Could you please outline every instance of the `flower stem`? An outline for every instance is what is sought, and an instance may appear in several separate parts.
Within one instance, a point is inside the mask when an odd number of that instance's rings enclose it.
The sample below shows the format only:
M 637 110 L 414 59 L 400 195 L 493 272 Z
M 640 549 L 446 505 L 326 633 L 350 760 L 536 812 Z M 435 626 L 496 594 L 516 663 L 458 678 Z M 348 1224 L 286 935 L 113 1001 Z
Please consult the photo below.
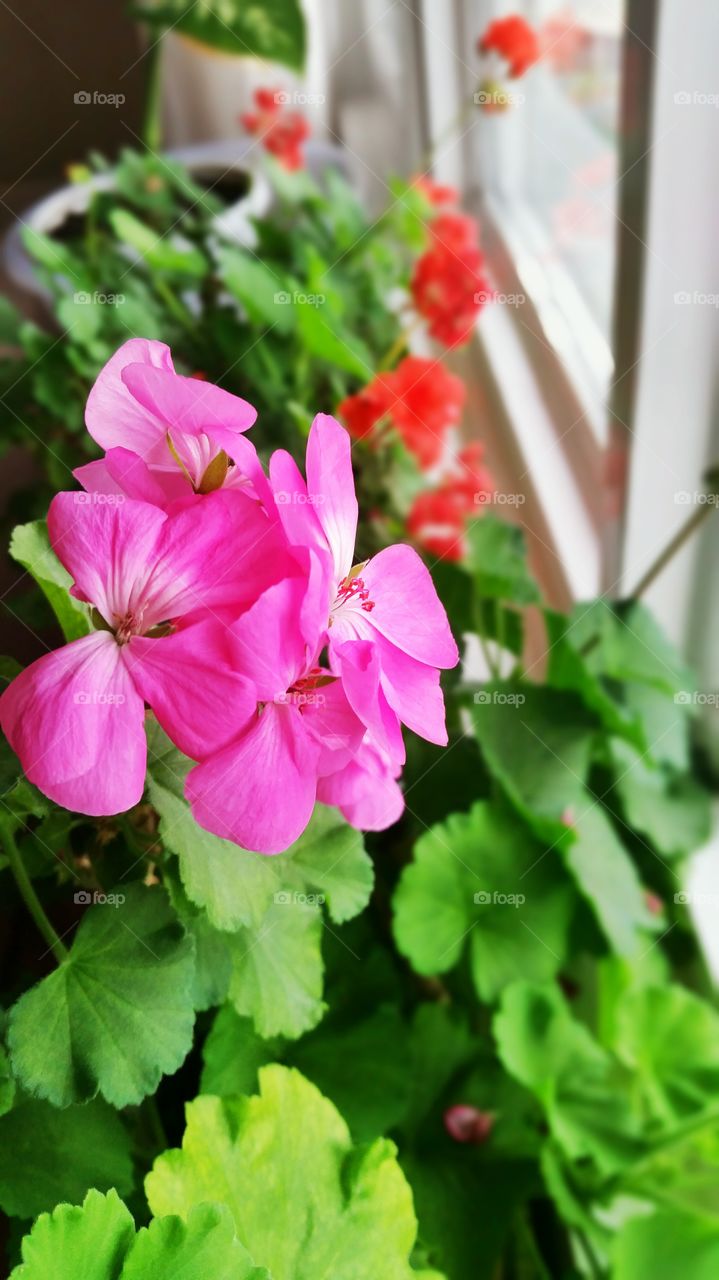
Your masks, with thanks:
M 151 45 L 146 55 L 149 65 L 145 110 L 142 131 L 142 139 L 148 151 L 155 153 L 159 151 L 162 140 L 161 115 L 161 85 L 160 66 L 162 39 L 156 39 L 151 32 L 148 39 L 155 41 Z
M 61 941 L 46 915 L 26 870 L 22 857 L 15 841 L 12 829 L 7 819 L 0 816 L 0 836 L 12 872 L 21 896 L 39 931 L 48 944 L 59 965 L 68 957 L 68 951 Z
M 632 597 L 636 599 L 640 598 L 655 580 L 678 551 L 701 524 L 717 508 L 715 503 L 707 501 L 699 507 L 689 518 L 660 553 L 640 580 L 632 593 Z
M 421 317 L 418 316 L 402 330 L 378 365 L 378 370 L 383 371 L 390 369 L 404 350 L 408 348 L 409 338 L 421 322 Z

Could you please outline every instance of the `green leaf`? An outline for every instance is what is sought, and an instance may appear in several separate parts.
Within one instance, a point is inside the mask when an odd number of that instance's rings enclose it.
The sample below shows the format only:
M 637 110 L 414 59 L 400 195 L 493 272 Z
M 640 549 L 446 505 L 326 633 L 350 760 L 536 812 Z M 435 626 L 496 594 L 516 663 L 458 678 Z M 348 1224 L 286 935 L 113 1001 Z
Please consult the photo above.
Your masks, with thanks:
M 678 858 L 697 851 L 708 839 L 711 831 L 711 810 L 709 794 L 691 777 L 664 767 L 650 767 L 645 759 L 624 743 L 613 743 L 612 752 L 617 772 L 615 788 L 626 822 L 650 841 L 656 850 L 666 858 Z
M 648 909 L 644 892 L 632 859 L 618 838 L 610 821 L 599 803 L 592 804 L 588 796 L 589 807 L 576 819 L 572 828 L 578 838 L 563 848 L 564 858 L 609 944 L 618 955 L 635 958 L 651 944 L 646 931 L 657 933 L 658 922 Z
M 186 1223 L 174 1216 L 155 1220 L 136 1234 L 132 1215 L 113 1190 L 105 1196 L 92 1189 L 80 1208 L 61 1203 L 52 1214 L 41 1215 L 22 1245 L 23 1263 L 12 1272 L 12 1280 L 88 1280 L 208 1280 L 270 1280 L 265 1271 L 256 1268 L 236 1237 L 230 1213 L 221 1206 L 206 1204 L 192 1210 Z
M 243 57 L 255 57 L 282 64 L 296 71 L 303 71 L 306 48 L 305 23 L 299 0 L 198 0 L 191 4 L 187 0 L 147 0 L 134 6 L 134 14 L 157 30 L 171 29 L 213 49 Z
M 664 1125 L 672 1125 L 699 1112 L 716 1106 L 719 1089 L 719 1016 L 710 1004 L 676 984 L 665 987 L 645 987 L 627 993 L 620 1003 L 617 1013 L 616 1053 L 635 1072 L 652 1119 Z
M 288 885 L 297 885 L 299 890 L 314 890 L 325 898 L 330 918 L 339 925 L 358 915 L 368 904 L 374 882 L 373 863 L 365 851 L 363 835 L 344 821 L 336 809 L 318 804 L 306 829 L 289 851 L 273 860 L 281 883 Z
M 125 900 L 118 905 L 99 904 L 90 908 L 79 926 L 70 952 L 59 968 L 21 997 L 10 1014 L 8 1040 L 13 1070 L 26 1089 L 62 1107 L 89 1099 L 100 1093 L 117 1108 L 137 1102 L 156 1089 L 162 1074 L 176 1071 L 191 1047 L 194 1018 L 193 993 L 195 969 L 192 943 L 177 920 L 163 891 L 132 883 L 122 890 Z
M 639 1121 L 629 1102 L 629 1076 L 597 1043 L 583 1025 L 573 1020 L 558 989 L 529 983 L 516 983 L 505 991 L 500 1009 L 494 1018 L 493 1029 L 501 1061 L 507 1070 L 537 1097 L 545 1108 L 550 1131 L 571 1160 L 592 1156 L 601 1172 L 610 1174 L 624 1168 L 642 1152 Z
M 579 815 L 591 801 L 583 785 L 588 772 L 596 721 L 574 694 L 524 683 L 503 682 L 488 685 L 483 693 L 475 695 L 473 713 L 476 735 L 488 767 L 500 783 L 511 801 L 541 839 L 561 845 L 571 840 L 564 815 L 572 808 Z
M 119 240 L 133 249 L 147 261 L 148 265 L 160 272 L 175 273 L 199 279 L 207 274 L 208 264 L 203 254 L 190 242 L 175 234 L 158 234 L 130 212 L 121 208 L 114 208 L 109 215 L 109 221 Z
M 200 1093 L 223 1097 L 234 1097 L 255 1092 L 258 1085 L 258 1073 L 260 1068 L 281 1056 L 282 1041 L 276 1039 L 268 1040 L 262 1039 L 257 1033 L 251 1018 L 239 1016 L 230 1004 L 225 1004 L 217 1013 L 203 1047 L 203 1068 L 201 1078 Z
M 651 1215 L 633 1218 L 620 1229 L 614 1248 L 613 1280 L 676 1280 L 680 1277 L 693 1280 L 715 1280 L 719 1270 L 719 1225 L 716 1221 L 687 1213 L 679 1213 L 666 1209 Z
M 540 600 L 539 590 L 527 567 L 526 558 L 526 544 L 523 532 L 518 526 L 509 524 L 490 514 L 486 514 L 471 524 L 468 530 L 468 550 L 467 565 L 473 576 L 477 592 L 481 596 L 521 605 L 536 603 Z
M 317 306 L 304 304 L 297 307 L 298 334 L 300 342 L 309 354 L 335 367 L 352 374 L 365 381 L 371 378 L 375 362 L 373 355 L 362 340 L 353 331 L 340 325 L 334 317 L 327 319 L 322 315 L 322 305 Z
M 289 896 L 280 892 L 256 930 L 241 929 L 231 940 L 233 966 L 228 997 L 239 1014 L 252 1017 L 259 1034 L 264 1038 L 276 1035 L 298 1036 L 314 1027 L 323 1015 L 323 968 L 321 950 L 322 917 L 319 906 L 284 900 Z
M 418 973 L 429 976 L 451 970 L 469 945 L 473 979 L 480 998 L 485 1001 L 496 999 L 506 984 L 519 977 L 552 978 L 565 959 L 574 893 L 555 850 L 546 851 L 508 806 L 481 801 L 466 815 L 454 815 L 422 836 L 415 846 L 415 861 L 403 871 L 394 899 L 395 917 L 394 932 L 399 950 L 406 955 Z
M 91 625 L 86 607 L 68 594 L 73 580 L 60 562 L 50 546 L 46 523 L 40 520 L 14 528 L 9 547 L 11 555 L 34 579 L 43 591 L 59 622 L 66 640 L 71 641 L 90 633 Z M 79 494 L 78 499 L 87 496 Z
M 397 1162 L 393 1144 L 381 1138 L 366 1148 L 354 1149 L 347 1126 L 332 1104 L 297 1072 L 274 1064 L 260 1070 L 260 1097 L 235 1100 L 201 1097 L 189 1104 L 182 1149 L 160 1155 L 146 1181 L 147 1198 L 154 1214 L 175 1212 L 185 1217 L 197 1203 L 216 1200 L 230 1208 L 239 1238 L 257 1264 L 266 1265 L 274 1280 L 298 1280 L 302 1277 L 340 1277 L 349 1280 L 411 1280 L 414 1274 L 408 1261 L 417 1234 L 411 1192 Z
M 52 1208 L 60 1201 L 77 1202 L 93 1187 L 104 1190 L 114 1187 L 125 1195 L 133 1188 L 133 1171 L 129 1135 L 121 1120 L 112 1109 L 99 1099 L 86 1105 L 59 1109 L 40 1099 L 22 1099 L 17 1106 L 0 1118 L 0 1205 L 7 1215 L 29 1218 Z
M 220 275 L 224 285 L 243 306 L 251 321 L 258 325 L 267 325 L 277 329 L 280 334 L 290 333 L 295 326 L 295 303 L 285 275 L 265 262 L 235 248 L 221 247 L 217 252 Z
M 581 630 L 576 630 L 570 618 L 545 609 L 549 662 L 546 679 L 548 684 L 557 689 L 572 690 L 578 693 L 587 707 L 598 715 L 608 732 L 625 738 L 642 751 L 648 746 L 639 716 L 620 699 L 618 686 L 605 679 L 602 673 L 591 670 L 594 650 L 585 656 L 582 652 Z

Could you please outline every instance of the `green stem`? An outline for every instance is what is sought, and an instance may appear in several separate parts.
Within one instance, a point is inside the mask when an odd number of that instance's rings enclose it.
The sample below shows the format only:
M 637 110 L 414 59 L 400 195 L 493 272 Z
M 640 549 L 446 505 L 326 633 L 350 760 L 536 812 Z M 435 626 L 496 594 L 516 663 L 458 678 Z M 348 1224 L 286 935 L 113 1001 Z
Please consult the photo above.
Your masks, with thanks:
M 640 580 L 632 593 L 633 599 L 639 599 L 661 573 L 677 552 L 710 514 L 716 510 L 715 502 L 708 501 L 699 507 L 689 518 L 660 553 Z M 719 495 L 715 493 L 706 496 L 717 498 Z
M 142 131 L 142 139 L 148 151 L 158 152 L 162 144 L 161 107 L 161 87 L 160 64 L 162 41 L 154 38 L 154 33 L 150 32 L 150 39 L 155 41 L 150 47 L 146 56 L 149 64 L 145 110 Z
M 68 952 L 58 936 L 46 915 L 29 877 L 15 840 L 13 832 L 6 818 L 2 817 L 0 821 L 0 834 L 7 858 L 21 896 L 39 931 L 47 943 L 58 963 L 62 963 L 68 957 Z
M 402 330 L 378 365 L 378 369 L 382 371 L 390 369 L 404 350 L 408 348 L 408 344 L 410 336 L 422 321 L 422 317 L 417 317 L 414 321 Z
M 180 324 L 196 338 L 197 332 L 197 322 L 173 293 L 171 288 L 158 275 L 154 275 L 153 282 L 156 292 L 160 295 L 171 314 L 173 314 Z
M 459 131 L 475 109 L 476 105 L 473 91 L 472 97 L 465 100 L 459 110 L 434 141 L 429 146 L 420 162 L 420 173 L 425 174 L 431 171 L 439 149 L 452 137 L 454 133 Z

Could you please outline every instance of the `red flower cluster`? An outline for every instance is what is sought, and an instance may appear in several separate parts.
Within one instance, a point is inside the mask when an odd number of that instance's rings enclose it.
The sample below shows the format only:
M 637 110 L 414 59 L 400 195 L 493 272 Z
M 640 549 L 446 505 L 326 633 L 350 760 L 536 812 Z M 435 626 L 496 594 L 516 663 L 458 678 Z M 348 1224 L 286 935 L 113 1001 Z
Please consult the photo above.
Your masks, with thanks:
M 302 113 L 284 110 L 285 95 L 280 91 L 269 89 L 257 89 L 254 95 L 256 111 L 244 113 L 238 119 L 247 132 L 258 136 L 265 149 L 276 157 L 285 168 L 293 171 L 304 167 L 305 162 L 303 146 L 310 134 L 310 126 Z
M 465 398 L 464 383 L 436 360 L 408 355 L 393 371 L 377 375 L 370 384 L 357 394 L 348 397 L 339 405 L 338 412 L 343 418 L 351 435 L 356 439 L 365 438 L 373 434 L 378 424 L 385 420 L 397 431 L 405 446 L 416 458 L 424 470 L 436 464 L 442 455 L 446 430 L 459 421 Z
M 489 500 L 495 488 L 491 474 L 483 464 L 483 444 L 476 442 L 459 451 L 454 470 L 436 491 L 419 494 L 414 502 L 406 522 L 408 533 L 430 554 L 442 559 L 453 561 L 461 560 L 466 552 L 464 532 L 466 523 L 472 514 Z
M 477 316 L 482 307 L 491 297 L 491 289 L 484 273 L 484 259 L 479 247 L 479 228 L 474 218 L 454 212 L 440 213 L 431 223 L 429 247 L 416 263 L 410 286 L 415 308 L 427 320 L 430 335 L 445 346 L 455 347 L 468 341 Z
M 536 33 L 520 14 L 492 21 L 477 42 L 477 49 L 480 54 L 495 52 L 505 59 L 508 65 L 508 74 L 512 77 L 522 76 L 540 57 L 540 44 Z
M 412 186 L 418 190 L 432 206 L 438 207 L 457 204 L 459 200 L 459 193 L 457 189 L 449 185 L 436 184 L 433 179 L 427 175 L 418 175 L 412 181 Z

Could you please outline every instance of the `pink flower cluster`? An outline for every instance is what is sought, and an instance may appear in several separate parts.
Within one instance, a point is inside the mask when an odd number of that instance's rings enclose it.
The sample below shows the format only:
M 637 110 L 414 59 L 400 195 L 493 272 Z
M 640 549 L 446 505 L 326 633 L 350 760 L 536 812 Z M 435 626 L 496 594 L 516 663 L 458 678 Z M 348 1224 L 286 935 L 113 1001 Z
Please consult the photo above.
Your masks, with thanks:
M 398 820 L 404 804 L 398 780 L 405 758 L 401 724 L 439 745 L 447 742 L 439 669 L 453 667 L 459 658 L 444 611 L 422 560 L 406 545 L 390 546 L 359 566 L 353 560 L 358 515 L 347 432 L 330 416 L 321 414 L 314 419 L 307 446 L 306 477 L 286 451 L 274 452 L 267 475 L 245 433 L 257 417 L 251 405 L 213 385 L 176 374 L 166 345 L 134 338 L 116 353 L 101 372 L 87 402 L 86 424 L 105 456 L 75 472 L 85 490 L 56 495 L 48 519 L 52 548 L 73 579 L 72 595 L 87 604 L 94 631 L 40 658 L 14 680 L 0 700 L 0 722 L 29 779 L 58 804 L 83 813 L 108 816 L 131 808 L 143 795 L 147 760 L 144 712 L 148 706 L 177 747 L 196 762 L 186 780 L 186 794 L 199 825 L 248 849 L 274 854 L 288 848 L 307 825 L 316 801 L 335 806 L 357 828 L 379 830 Z

